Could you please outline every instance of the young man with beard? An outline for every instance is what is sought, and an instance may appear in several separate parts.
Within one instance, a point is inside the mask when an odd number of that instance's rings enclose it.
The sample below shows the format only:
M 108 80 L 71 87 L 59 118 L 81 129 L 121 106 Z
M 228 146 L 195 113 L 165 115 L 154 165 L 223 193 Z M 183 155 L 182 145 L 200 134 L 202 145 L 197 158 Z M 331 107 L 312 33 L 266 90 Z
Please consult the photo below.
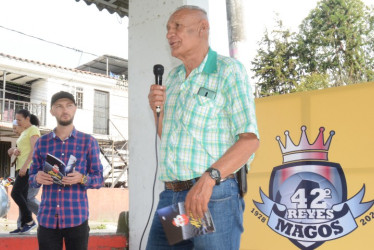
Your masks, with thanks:
M 65 242 L 66 249 L 87 249 L 89 233 L 88 218 L 88 202 L 86 189 L 91 188 L 100 188 L 103 183 L 103 169 L 99 157 L 99 147 L 97 141 L 91 136 L 76 130 L 73 124 L 74 116 L 77 109 L 74 96 L 67 92 L 62 91 L 53 95 L 51 101 L 51 108 L 50 113 L 57 119 L 57 127 L 50 133 L 42 136 L 36 143 L 33 158 L 33 163 L 30 170 L 30 177 L 29 181 L 31 186 L 36 187 L 43 185 L 43 189 L 38 217 L 39 226 L 37 235 L 40 250 L 46 249 L 51 250 L 63 249 L 63 239 Z M 75 168 L 73 172 L 68 174 L 62 180 L 63 185 L 54 184 L 51 176 L 43 171 L 43 167 L 45 163 L 47 154 L 51 154 L 60 159 L 67 165 L 69 158 L 73 155 L 76 159 Z

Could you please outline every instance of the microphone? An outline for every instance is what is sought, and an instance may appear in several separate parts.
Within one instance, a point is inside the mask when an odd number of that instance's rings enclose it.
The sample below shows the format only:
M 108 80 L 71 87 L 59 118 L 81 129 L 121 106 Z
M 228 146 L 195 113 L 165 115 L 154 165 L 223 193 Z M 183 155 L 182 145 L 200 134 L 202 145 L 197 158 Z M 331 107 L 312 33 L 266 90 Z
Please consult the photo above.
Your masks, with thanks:
M 153 68 L 153 72 L 155 76 L 155 84 L 160 85 L 161 87 L 162 83 L 162 76 L 164 72 L 164 67 L 160 64 L 155 64 Z M 156 111 L 157 115 L 159 115 L 161 110 L 161 108 L 160 106 L 156 106 Z

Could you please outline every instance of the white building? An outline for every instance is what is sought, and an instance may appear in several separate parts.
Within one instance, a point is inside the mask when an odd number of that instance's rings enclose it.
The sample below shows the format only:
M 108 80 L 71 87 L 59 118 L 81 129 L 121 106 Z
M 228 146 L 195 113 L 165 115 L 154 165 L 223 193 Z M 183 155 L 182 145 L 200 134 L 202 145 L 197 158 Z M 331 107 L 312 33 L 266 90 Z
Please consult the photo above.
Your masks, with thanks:
M 128 35 L 129 39 L 128 47 L 129 55 L 129 72 L 128 76 L 129 82 L 129 115 L 131 119 L 129 123 L 129 150 L 131 155 L 130 164 L 132 168 L 129 179 L 130 203 L 131 216 L 129 217 L 130 231 L 129 249 L 144 249 L 146 244 L 149 230 L 147 219 L 149 214 L 153 215 L 156 207 L 152 203 L 157 204 L 158 194 L 164 187 L 159 180 L 154 187 L 156 169 L 155 134 L 154 118 L 149 106 L 147 97 L 150 85 L 155 81 L 152 71 L 154 64 L 163 64 L 165 68 L 164 77 L 174 67 L 182 62 L 171 57 L 169 46 L 165 37 L 166 33 L 166 24 L 169 16 L 176 8 L 186 4 L 197 5 L 206 9 L 211 23 L 211 35 L 217 35 L 211 38 L 211 45 L 219 54 L 224 54 L 216 45 L 227 39 L 227 24 L 221 25 L 217 21 L 226 19 L 226 12 L 221 13 L 210 11 L 209 4 L 227 4 L 221 0 L 175 0 L 171 1 L 149 0 L 114 0 L 110 1 L 96 0 L 81 0 L 89 4 L 95 4 L 99 10 L 105 9 L 112 13 L 116 13 L 122 17 L 127 15 L 129 19 Z M 127 32 L 121 30 L 117 32 Z
M 50 100 L 53 94 L 61 90 L 70 92 L 75 96 L 78 108 L 74 120 L 75 127 L 80 131 L 91 134 L 98 140 L 102 150 L 103 157 L 102 161 L 105 169 L 104 173 L 107 185 L 115 183 L 127 185 L 127 151 L 128 129 L 128 86 L 124 76 L 112 75 L 119 73 L 122 66 L 121 62 L 126 62 L 126 68 L 122 68 L 122 72 L 127 72 L 127 60 L 110 56 L 104 56 L 76 69 L 71 69 L 15 57 L 0 53 L 0 176 L 6 176 L 10 174 L 10 160 L 7 154 L 7 149 L 16 144 L 16 138 L 12 131 L 12 122 L 15 116 L 15 112 L 20 109 L 28 109 L 33 114 L 37 115 L 40 121 L 40 129 L 42 134 L 49 132 L 57 125 L 55 119 L 50 113 Z M 107 69 L 107 74 L 94 73 L 86 71 L 100 72 L 99 68 Z M 109 173 L 112 169 L 116 172 L 114 176 Z M 115 77 L 106 76 L 110 74 Z

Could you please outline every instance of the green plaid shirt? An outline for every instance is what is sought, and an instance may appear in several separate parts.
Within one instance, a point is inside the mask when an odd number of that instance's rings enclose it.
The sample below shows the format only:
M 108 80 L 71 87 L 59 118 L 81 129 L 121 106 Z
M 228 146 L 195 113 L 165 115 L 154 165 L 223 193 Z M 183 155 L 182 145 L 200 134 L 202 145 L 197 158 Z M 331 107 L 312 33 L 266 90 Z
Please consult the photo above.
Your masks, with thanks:
M 170 72 L 166 81 L 166 100 L 164 110 L 163 126 L 161 140 L 160 181 L 187 180 L 199 177 L 231 147 L 238 139 L 238 135 L 242 133 L 254 133 L 258 136 L 257 122 L 256 121 L 254 100 L 246 71 L 243 65 L 235 59 L 218 55 L 210 49 L 208 54 L 198 68 L 194 69 L 186 79 L 186 72 L 183 65 L 178 66 Z

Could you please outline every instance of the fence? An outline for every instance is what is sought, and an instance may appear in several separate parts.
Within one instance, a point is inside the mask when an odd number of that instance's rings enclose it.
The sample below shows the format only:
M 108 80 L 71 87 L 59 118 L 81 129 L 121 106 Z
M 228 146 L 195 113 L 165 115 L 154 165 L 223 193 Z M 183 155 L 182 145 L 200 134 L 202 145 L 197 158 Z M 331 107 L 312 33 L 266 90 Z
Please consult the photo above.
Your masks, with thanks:
M 30 111 L 30 113 L 35 115 L 39 118 L 40 126 L 45 126 L 46 124 L 46 104 L 39 104 L 21 101 L 0 98 L 0 120 L 4 122 L 11 122 L 15 119 L 15 115 L 18 110 L 25 109 Z

